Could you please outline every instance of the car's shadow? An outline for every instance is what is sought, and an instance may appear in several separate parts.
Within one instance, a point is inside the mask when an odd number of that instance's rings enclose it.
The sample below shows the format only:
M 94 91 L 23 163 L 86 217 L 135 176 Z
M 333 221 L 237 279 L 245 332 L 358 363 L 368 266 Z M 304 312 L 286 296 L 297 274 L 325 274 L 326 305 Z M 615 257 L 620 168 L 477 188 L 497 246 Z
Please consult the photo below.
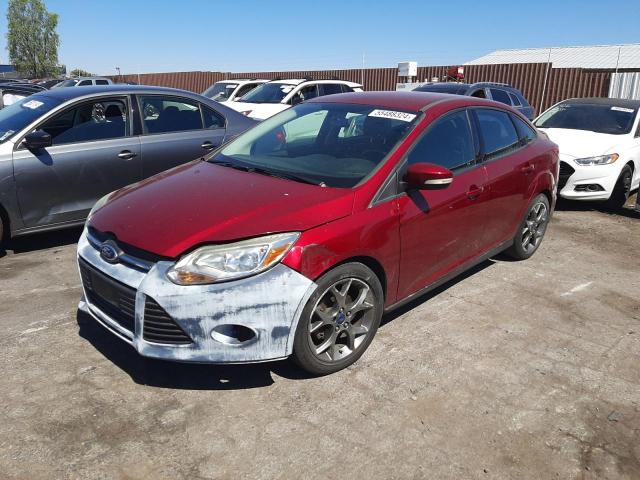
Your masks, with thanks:
M 633 195 L 623 208 L 619 209 L 615 209 L 607 208 L 605 204 L 601 202 L 597 202 L 575 201 L 559 198 L 556 204 L 556 211 L 562 211 L 586 212 L 589 211 L 600 212 L 605 214 L 637 219 L 640 218 L 640 213 L 634 210 L 635 202 L 635 198 Z
M 130 376 L 138 384 L 164 388 L 195 390 L 227 390 L 246 389 L 269 386 L 274 383 L 273 374 L 294 380 L 314 378 L 300 369 L 290 360 L 244 365 L 217 365 L 182 363 L 151 359 L 140 356 L 133 348 L 107 331 L 86 313 L 79 310 L 77 316 L 80 336 L 88 341 L 102 354 Z M 427 302 L 452 286 L 496 263 L 492 260 L 487 260 L 434 290 L 413 300 L 407 304 L 384 315 L 381 324 L 381 329 L 410 310 Z
M 0 259 L 10 253 L 20 254 L 73 244 L 77 242 L 81 235 L 82 231 L 82 227 L 75 227 L 66 229 L 21 236 L 0 243 Z

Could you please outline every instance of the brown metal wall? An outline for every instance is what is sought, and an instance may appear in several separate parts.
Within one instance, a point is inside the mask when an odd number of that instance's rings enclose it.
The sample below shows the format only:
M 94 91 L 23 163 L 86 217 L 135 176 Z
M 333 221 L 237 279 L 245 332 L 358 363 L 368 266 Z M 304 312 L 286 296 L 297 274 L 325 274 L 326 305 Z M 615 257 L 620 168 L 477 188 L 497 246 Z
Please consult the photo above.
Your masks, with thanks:
M 561 69 L 549 68 L 549 64 L 543 63 L 527 64 L 473 65 L 465 66 L 465 81 L 471 83 L 481 81 L 507 83 L 521 90 L 525 96 L 538 112 L 561 100 L 572 97 L 607 96 L 612 71 L 598 71 L 573 68 Z M 133 81 L 141 84 L 173 87 L 198 92 L 202 92 L 214 82 L 225 79 L 242 78 L 297 78 L 312 77 L 318 79 L 337 78 L 364 84 L 365 90 L 394 90 L 398 80 L 396 68 L 376 68 L 374 69 L 363 69 L 310 71 L 246 72 L 241 73 L 219 72 L 179 72 L 124 75 L 115 79 L 119 81 Z M 447 67 L 443 66 L 418 67 L 418 81 L 428 81 L 435 77 L 442 78 L 446 73 Z M 549 75 L 545 89 L 545 74 Z

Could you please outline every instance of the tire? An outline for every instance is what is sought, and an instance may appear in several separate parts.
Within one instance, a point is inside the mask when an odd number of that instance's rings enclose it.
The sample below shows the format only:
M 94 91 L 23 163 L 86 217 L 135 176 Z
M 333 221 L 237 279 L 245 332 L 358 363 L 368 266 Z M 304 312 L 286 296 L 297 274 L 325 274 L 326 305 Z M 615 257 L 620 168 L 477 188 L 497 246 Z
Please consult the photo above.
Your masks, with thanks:
M 540 194 L 532 200 L 520 225 L 514 238 L 513 245 L 504 252 L 512 258 L 518 260 L 524 260 L 529 258 L 533 255 L 540 245 L 546 232 L 550 216 L 550 208 L 548 199 L 545 194 Z
M 363 264 L 354 262 L 341 265 L 326 273 L 317 280 L 318 287 L 307 303 L 301 315 L 295 334 L 293 348 L 293 359 L 300 368 L 314 375 L 325 375 L 341 370 L 357 361 L 370 345 L 379 326 L 383 311 L 384 295 L 380 281 L 373 271 Z
M 625 165 L 620 174 L 614 188 L 610 198 L 606 202 L 606 208 L 617 210 L 623 208 L 628 199 L 630 194 L 633 175 L 633 171 L 629 165 Z

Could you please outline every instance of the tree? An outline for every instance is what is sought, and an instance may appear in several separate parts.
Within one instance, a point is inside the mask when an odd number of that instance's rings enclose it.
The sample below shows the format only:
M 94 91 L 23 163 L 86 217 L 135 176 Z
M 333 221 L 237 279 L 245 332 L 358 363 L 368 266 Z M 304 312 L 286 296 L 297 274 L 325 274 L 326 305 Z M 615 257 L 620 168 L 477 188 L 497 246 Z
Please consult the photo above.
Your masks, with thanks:
M 58 59 L 57 52 L 59 44 L 59 37 L 56 31 L 58 20 L 58 14 L 48 12 L 42 0 L 9 0 L 7 12 L 8 29 L 7 38 L 7 47 L 11 62 L 19 73 L 28 77 L 41 78 L 56 74 Z
M 70 76 L 75 77 L 88 77 L 93 76 L 93 74 L 87 71 L 82 69 L 76 68 L 70 72 Z

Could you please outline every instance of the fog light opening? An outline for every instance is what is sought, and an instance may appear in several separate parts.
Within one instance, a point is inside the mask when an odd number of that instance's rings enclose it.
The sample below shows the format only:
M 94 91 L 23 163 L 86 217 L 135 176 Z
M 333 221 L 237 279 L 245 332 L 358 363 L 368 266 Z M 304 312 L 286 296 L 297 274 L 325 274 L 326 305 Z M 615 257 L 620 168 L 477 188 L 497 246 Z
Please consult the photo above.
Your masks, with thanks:
M 244 345 L 251 342 L 257 338 L 257 335 L 255 331 L 243 325 L 231 324 L 225 324 L 215 327 L 211 332 L 211 337 L 215 340 L 223 344 L 237 346 Z

